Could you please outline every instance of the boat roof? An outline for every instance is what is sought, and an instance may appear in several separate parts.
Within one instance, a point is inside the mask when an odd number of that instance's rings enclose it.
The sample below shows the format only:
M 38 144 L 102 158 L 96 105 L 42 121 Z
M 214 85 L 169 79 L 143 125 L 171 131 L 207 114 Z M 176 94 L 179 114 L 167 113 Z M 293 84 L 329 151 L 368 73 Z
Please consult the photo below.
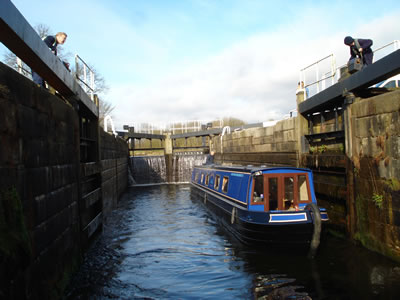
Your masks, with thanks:
M 235 171 L 253 173 L 259 171 L 265 171 L 269 170 L 278 169 L 293 170 L 310 172 L 312 170 L 304 168 L 299 168 L 288 166 L 281 166 L 273 165 L 275 166 L 269 165 L 270 166 L 265 165 L 257 166 L 249 165 L 245 166 L 235 165 L 236 166 L 230 165 L 226 165 L 210 164 L 207 164 L 203 165 L 195 166 L 195 168 L 204 169 L 212 169 L 231 172 L 229 171 Z

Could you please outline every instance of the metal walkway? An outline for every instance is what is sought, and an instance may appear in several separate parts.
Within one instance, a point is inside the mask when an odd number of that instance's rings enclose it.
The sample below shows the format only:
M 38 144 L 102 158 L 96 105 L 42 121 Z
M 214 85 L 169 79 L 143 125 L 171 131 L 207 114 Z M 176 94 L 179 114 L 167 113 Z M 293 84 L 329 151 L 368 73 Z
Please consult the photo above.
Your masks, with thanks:
M 343 95 L 347 92 L 355 92 L 364 89 L 400 73 L 400 50 L 398 50 L 384 57 L 360 71 L 326 89 L 311 97 L 305 101 L 299 104 L 299 113 L 305 116 L 328 109 L 339 106 L 343 103 Z

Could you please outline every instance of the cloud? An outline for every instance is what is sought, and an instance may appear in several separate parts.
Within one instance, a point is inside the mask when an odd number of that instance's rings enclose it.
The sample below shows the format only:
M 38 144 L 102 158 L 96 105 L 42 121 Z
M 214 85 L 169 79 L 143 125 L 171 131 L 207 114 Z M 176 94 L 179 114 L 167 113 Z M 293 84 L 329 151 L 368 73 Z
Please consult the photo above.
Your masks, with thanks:
M 131 122 L 167 122 L 172 120 L 213 119 L 223 117 L 235 117 L 250 122 L 257 122 L 277 118 L 296 106 L 294 92 L 296 88 L 298 65 L 290 47 L 290 42 L 281 41 L 279 37 L 266 34 L 261 34 L 242 41 L 217 55 L 194 66 L 179 74 L 174 74 L 150 87 L 132 86 L 128 85 L 114 86 L 108 97 L 116 104 L 115 120 L 118 125 L 127 124 Z
M 74 16 L 74 21 L 51 14 L 45 14 L 53 18 L 43 21 L 57 28 L 68 28 L 71 33 L 67 45 L 70 52 L 76 50 L 87 62 L 94 64 L 96 68 L 106 79 L 111 89 L 105 98 L 115 106 L 113 117 L 118 128 L 136 122 L 169 122 L 177 120 L 209 120 L 224 117 L 236 117 L 248 122 L 257 122 L 280 118 L 296 106 L 295 91 L 299 77 L 299 70 L 323 57 L 333 53 L 336 57 L 337 66 L 346 63 L 350 52 L 343 44 L 343 37 L 350 34 L 355 37 L 373 38 L 374 48 L 398 38 L 400 29 L 397 25 L 400 14 L 397 10 L 386 16 L 381 12 L 373 12 L 379 17 L 367 19 L 366 14 L 371 8 L 360 6 L 361 17 L 348 17 L 358 4 L 349 4 L 345 1 L 328 5 L 297 1 L 294 5 L 281 4 L 277 7 L 261 1 L 252 1 L 249 7 L 243 5 L 241 1 L 232 1 L 232 5 L 217 5 L 215 1 L 193 0 L 195 13 L 186 6 L 136 4 L 126 8 L 129 2 L 121 4 L 117 9 L 107 1 L 92 1 L 86 2 L 71 0 L 63 12 L 66 16 Z M 41 14 L 32 10 L 41 10 L 28 2 L 16 0 L 18 6 L 25 6 L 24 11 L 38 19 Z M 315 79 L 314 70 L 309 70 L 306 77 L 307 84 Z M 329 71 L 330 63 L 320 64 L 320 73 Z M 97 17 L 89 18 L 84 14 L 88 11 Z M 49 1 L 49 8 L 53 9 L 55 4 Z
M 293 35 L 293 27 L 299 32 L 306 32 L 315 25 L 305 18 L 286 26 L 275 32 L 257 34 L 235 44 L 216 55 L 190 66 L 186 70 L 176 74 L 171 74 L 163 80 L 146 87 L 136 86 L 126 84 L 113 87 L 110 96 L 116 106 L 114 117 L 117 127 L 135 122 L 171 122 L 175 120 L 214 119 L 222 117 L 234 117 L 250 122 L 257 122 L 280 118 L 296 106 L 295 91 L 299 77 L 299 70 L 325 56 L 334 53 L 337 61 L 337 66 L 346 62 L 348 58 L 348 49 L 343 44 L 343 37 L 349 33 L 339 32 L 330 33 L 332 24 L 322 24 L 313 36 Z M 375 39 L 375 45 L 391 41 L 400 34 L 396 24 L 400 14 L 374 20 L 353 30 L 355 36 Z M 330 71 L 330 62 L 321 65 L 321 72 Z M 311 69 L 312 77 L 315 71 Z

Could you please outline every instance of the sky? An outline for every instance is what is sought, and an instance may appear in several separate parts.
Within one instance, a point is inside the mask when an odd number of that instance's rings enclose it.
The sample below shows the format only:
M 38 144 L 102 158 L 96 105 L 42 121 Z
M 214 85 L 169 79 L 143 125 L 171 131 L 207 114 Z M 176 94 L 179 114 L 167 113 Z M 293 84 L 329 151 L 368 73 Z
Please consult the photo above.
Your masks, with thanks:
M 228 117 L 233 117 L 251 123 L 280 119 L 291 110 L 296 108 L 295 92 L 301 69 L 331 54 L 335 55 L 336 67 L 345 64 L 349 57 L 349 49 L 343 43 L 344 36 L 350 35 L 356 38 L 371 38 L 376 49 L 400 38 L 400 7 L 397 1 L 385 1 L 383 5 L 377 1 L 328 1 L 206 0 L 69 0 L 64 2 L 51 0 L 32 1 L 28 0 L 11 0 L 31 25 L 46 24 L 55 32 L 64 31 L 69 35 L 63 48 L 67 51 L 76 54 L 92 65 L 104 77 L 109 88 L 107 92 L 99 96 L 115 106 L 112 116 L 116 129 L 142 122 L 159 124 L 190 120 L 211 120 Z M 315 67 L 306 72 L 306 84 L 315 80 Z M 320 64 L 320 74 L 329 71 L 331 62 L 327 60 Z M 2 46 L 0 56 L 5 52 Z

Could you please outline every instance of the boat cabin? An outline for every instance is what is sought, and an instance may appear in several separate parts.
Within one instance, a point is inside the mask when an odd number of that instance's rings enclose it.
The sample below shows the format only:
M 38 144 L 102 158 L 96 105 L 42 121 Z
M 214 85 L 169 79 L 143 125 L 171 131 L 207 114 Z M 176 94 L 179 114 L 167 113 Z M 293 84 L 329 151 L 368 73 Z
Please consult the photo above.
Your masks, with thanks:
M 239 204 L 246 207 L 249 211 L 294 211 L 304 209 L 307 204 L 316 201 L 314 194 L 312 171 L 305 169 L 286 167 L 257 168 L 253 167 L 234 167 L 207 166 L 196 167 L 191 178 L 193 183 Z

